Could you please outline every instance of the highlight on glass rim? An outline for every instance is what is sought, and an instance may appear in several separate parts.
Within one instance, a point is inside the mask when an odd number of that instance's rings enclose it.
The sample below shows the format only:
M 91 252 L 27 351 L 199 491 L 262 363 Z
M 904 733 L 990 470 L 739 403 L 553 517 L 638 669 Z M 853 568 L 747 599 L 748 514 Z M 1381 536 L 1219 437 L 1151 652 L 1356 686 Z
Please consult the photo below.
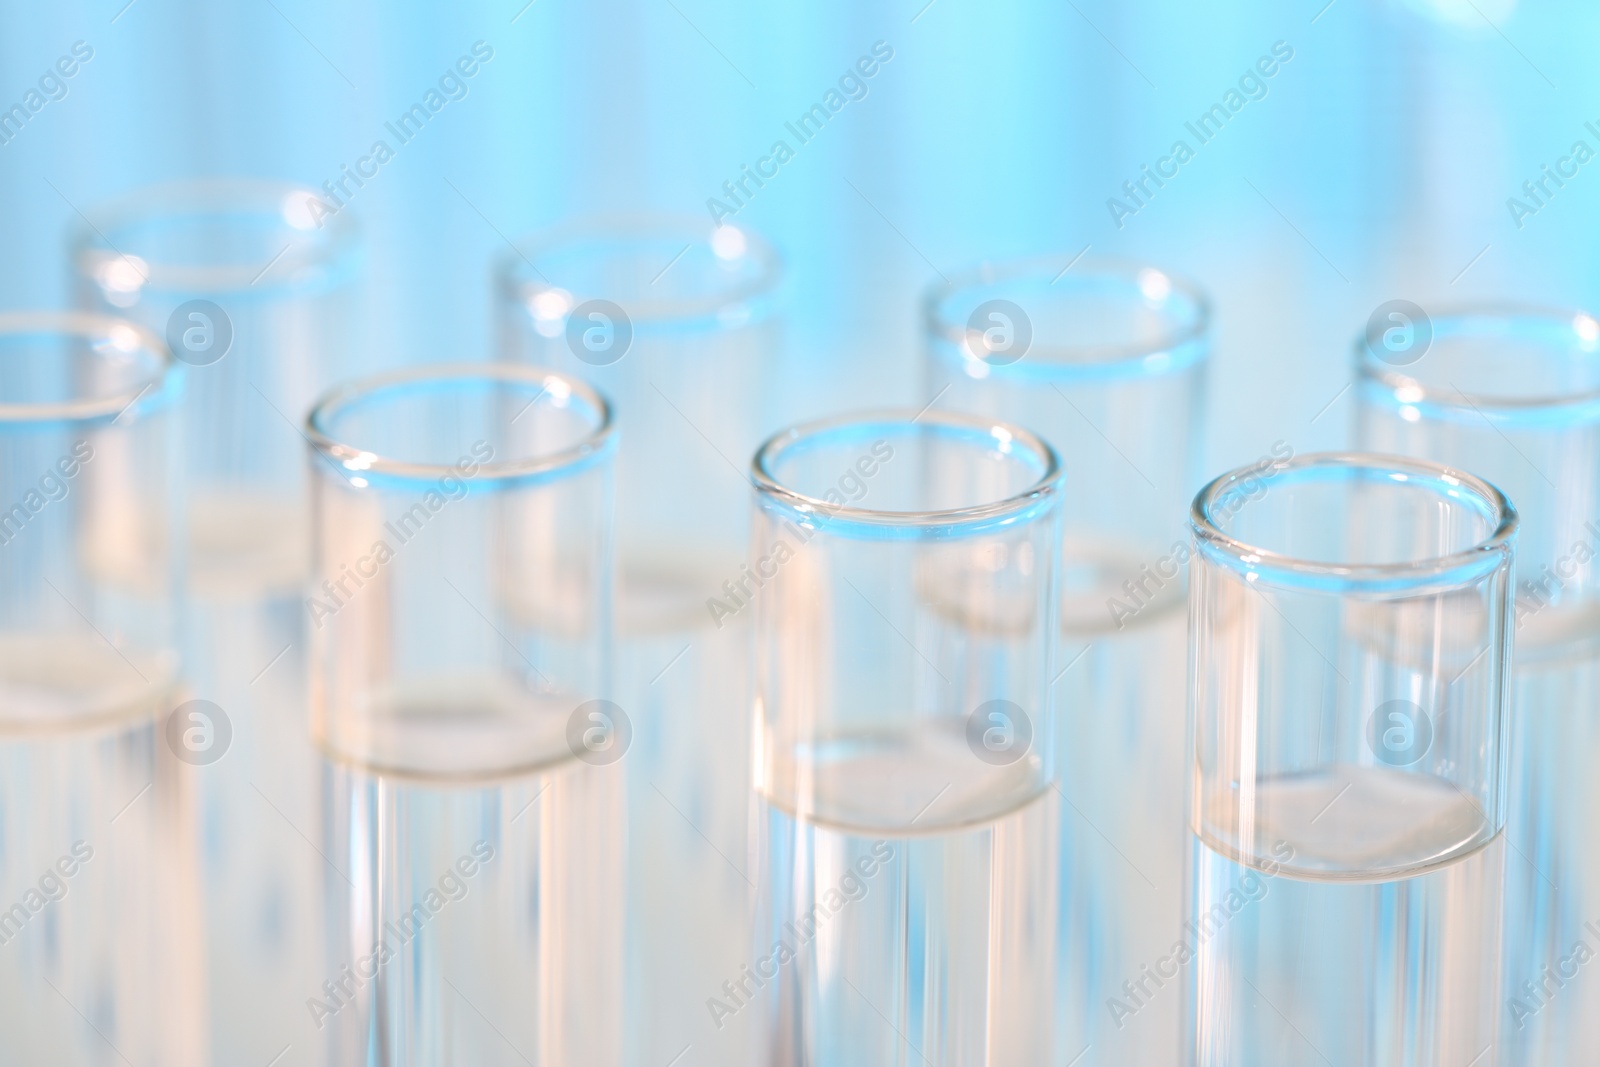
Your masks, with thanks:
M 715 0 L 472 0 L 462 5 L 0 0 L 0 609 L 0 1065 L 167 1067 L 1284 1067 L 1590 1067 L 1600 1044 L 1600 783 L 1600 263 L 1586 238 L 1600 223 L 1595 11 L 1569 0 L 1296 0 L 1286 5 L 930 0 L 781 9 Z

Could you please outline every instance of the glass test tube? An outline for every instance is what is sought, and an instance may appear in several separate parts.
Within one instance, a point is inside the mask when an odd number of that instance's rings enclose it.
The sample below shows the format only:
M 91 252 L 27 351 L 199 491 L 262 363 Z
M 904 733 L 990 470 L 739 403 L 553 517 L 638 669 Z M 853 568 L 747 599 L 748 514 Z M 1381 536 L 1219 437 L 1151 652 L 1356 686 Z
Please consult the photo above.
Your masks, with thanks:
M 301 1016 L 298 1004 L 271 1011 L 281 989 L 312 964 L 315 947 L 298 933 L 315 925 L 317 859 L 284 820 L 309 816 L 298 808 L 314 793 L 316 757 L 304 737 L 306 605 L 302 601 L 308 556 L 303 444 L 297 429 L 313 399 L 334 382 L 349 360 L 357 241 L 350 213 L 323 216 L 308 189 L 268 181 L 200 180 L 147 188 L 92 210 L 72 249 L 80 306 L 134 318 L 163 339 L 186 372 L 181 465 L 190 490 L 185 677 L 216 720 L 229 722 L 227 744 L 200 780 L 209 827 L 205 895 L 215 1014 L 213 1056 L 224 1062 L 247 1060 Z M 262 914 L 280 914 L 282 921 L 259 922 Z
M 183 382 L 161 340 L 129 322 L 87 313 L 0 313 L 0 1025 L 7 1060 L 31 1063 L 201 1064 L 206 1022 L 199 939 L 191 771 L 175 758 L 181 744 L 168 716 L 178 698 L 182 505 L 173 413 Z
M 1357 432 L 1363 446 L 1470 468 L 1504 489 L 1520 512 L 1514 689 L 1503 959 L 1504 990 L 1499 1012 L 1504 1064 L 1586 1063 L 1600 1040 L 1600 987 L 1574 981 L 1584 959 L 1600 950 L 1600 790 L 1589 762 L 1600 746 L 1600 538 L 1600 321 L 1585 313 L 1489 305 L 1435 316 L 1413 314 L 1384 319 L 1356 344 L 1359 397 Z
M 694 629 L 709 623 L 705 600 L 744 559 L 747 493 L 741 466 L 766 431 L 763 383 L 776 338 L 773 293 L 780 271 L 777 255 L 760 237 L 731 225 L 715 227 L 702 218 L 647 217 L 606 223 L 580 223 L 521 242 L 516 254 L 503 257 L 497 275 L 502 353 L 507 360 L 545 365 L 588 381 L 614 400 L 618 424 L 636 448 L 624 443 L 618 457 L 618 541 L 623 632 Z
M 741 1013 L 772 1012 L 763 1060 L 776 1064 L 1037 1064 L 1051 1062 L 1057 838 L 1051 677 L 1063 478 L 1055 453 L 1035 435 L 1005 423 L 937 412 L 894 412 L 833 419 L 786 430 L 765 443 L 753 462 L 757 496 L 752 546 L 765 586 L 757 601 L 756 787 L 763 806 L 762 934 L 748 961 L 711 992 L 708 1008 L 718 1025 Z
M 185 461 L 190 489 L 190 595 L 200 600 L 297 595 L 303 583 L 307 556 L 303 485 L 303 445 L 296 430 L 314 398 L 336 380 L 350 347 L 351 285 L 356 270 L 356 229 L 347 211 L 323 218 L 311 190 L 265 181 L 204 180 L 151 187 L 93 210 L 72 251 L 82 306 L 131 318 L 166 339 L 176 358 L 189 365 L 184 407 Z
M 587 385 L 551 371 L 497 364 L 410 369 L 339 387 L 320 402 L 309 417 L 315 548 L 311 633 L 312 733 L 330 756 L 323 773 L 326 874 L 331 920 L 326 977 L 310 1012 L 334 1063 L 532 1062 L 614 1064 L 621 1048 L 624 789 L 619 760 L 631 739 L 628 715 L 610 700 L 612 425 L 609 404 Z
M 631 1035 L 637 1057 L 668 1059 L 682 1047 L 685 1022 L 705 1012 L 699 989 L 718 980 L 747 955 L 747 923 L 727 920 L 748 913 L 753 901 L 744 862 L 749 830 L 750 599 L 760 594 L 746 555 L 749 511 L 744 463 L 771 426 L 767 393 L 781 330 L 773 298 L 781 270 L 778 256 L 758 235 L 733 225 L 714 226 L 704 218 L 648 216 L 571 224 L 523 242 L 497 268 L 497 310 L 503 359 L 552 367 L 588 381 L 614 401 L 622 440 L 618 453 L 619 699 L 634 717 L 637 739 L 630 761 L 634 862 L 649 872 L 632 904 L 638 936 L 631 940 Z
M 1513 549 L 1517 515 L 1497 489 L 1472 475 L 1421 460 L 1366 454 L 1316 454 L 1294 458 L 1266 484 L 1253 466 L 1222 476 L 1200 491 L 1191 513 L 1196 553 L 1190 589 L 1192 900 L 1183 935 L 1149 969 L 1162 980 L 1183 973 L 1186 998 L 1186 1063 L 1240 1067 L 1313 1061 L 1374 1065 L 1473 1062 L 1496 1043 Z M 1137 1011 L 1157 980 L 1140 975 L 1121 996 L 1126 1011 Z
M 1060 587 L 1061 634 L 1054 694 L 1062 719 L 1057 734 L 1063 793 L 1070 804 L 1062 816 L 1060 962 L 1066 970 L 1057 1011 L 1065 1059 L 1083 1053 L 1079 1066 L 1171 1062 L 1177 1057 L 1181 999 L 1174 987 L 1159 993 L 1132 1019 L 1109 1007 L 1123 984 L 1171 945 L 1183 920 L 1183 858 L 1188 850 L 1182 787 L 1188 536 L 1182 518 L 1199 480 L 1198 465 L 1209 341 L 1209 301 L 1195 286 L 1150 266 L 1059 257 L 982 265 L 932 289 L 925 302 L 926 392 L 935 405 L 1013 422 L 1037 430 L 1071 465 L 1074 492 L 1095 504 L 1066 513 Z

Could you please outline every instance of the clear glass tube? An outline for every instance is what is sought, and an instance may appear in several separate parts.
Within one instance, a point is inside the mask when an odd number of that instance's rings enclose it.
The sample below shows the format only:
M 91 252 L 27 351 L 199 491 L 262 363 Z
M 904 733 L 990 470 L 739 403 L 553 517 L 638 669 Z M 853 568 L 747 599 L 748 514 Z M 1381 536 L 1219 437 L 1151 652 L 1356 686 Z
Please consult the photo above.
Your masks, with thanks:
M 1472 475 L 1421 460 L 1366 454 L 1317 454 L 1290 460 L 1265 487 L 1252 466 L 1219 477 L 1198 494 L 1191 513 L 1196 552 L 1191 585 L 1191 906 L 1183 937 L 1121 996 L 1126 1010 L 1135 1012 L 1155 981 L 1185 974 L 1188 1063 L 1247 1065 L 1321 1061 L 1378 1065 L 1470 1062 L 1494 1045 L 1499 1018 L 1498 923 L 1502 884 L 1513 550 L 1518 517 L 1500 491 Z
M 1060 578 L 1060 637 L 1054 695 L 1063 720 L 1057 735 L 1064 798 L 1058 961 L 1065 970 L 1057 1012 L 1066 1060 L 1081 1054 L 1077 1067 L 1172 1062 L 1178 1055 L 1180 1000 L 1175 990 L 1164 991 L 1132 1019 L 1108 1008 L 1108 999 L 1178 937 L 1183 911 L 1183 858 L 1189 849 L 1184 817 L 1182 728 L 1184 711 L 1185 597 L 1189 552 L 1183 514 L 1198 484 L 1209 341 L 1209 302 L 1196 286 L 1149 266 L 1061 256 L 982 265 L 930 290 L 925 303 L 926 393 L 936 406 L 1004 420 L 1036 430 L 1066 459 L 1074 492 L 1094 505 L 1067 511 Z
M 930 291 L 924 305 L 929 358 L 926 382 L 938 405 L 1010 419 L 1039 432 L 1071 463 L 1074 485 L 1105 507 L 1076 510 L 1065 517 L 1067 545 L 1082 541 L 1079 551 L 1067 551 L 1068 569 L 1098 562 L 1114 574 L 1101 578 L 1114 595 L 1129 596 L 1120 583 L 1184 536 L 1182 516 L 1198 480 L 1196 449 L 1210 348 L 1210 302 L 1195 285 L 1151 266 L 1116 262 L 1032 259 L 980 266 Z M 1063 601 L 1063 626 L 1115 624 L 1103 596 L 1078 595 Z M 1090 548 L 1118 553 L 1102 562 Z
M 339 387 L 317 404 L 307 422 L 312 467 L 316 586 L 311 603 L 312 732 L 331 757 L 324 776 L 330 975 L 314 1010 L 337 1062 L 502 1062 L 509 1056 L 494 1031 L 536 1062 L 616 1064 L 621 1044 L 624 779 L 616 762 L 629 746 L 628 714 L 610 699 L 613 426 L 607 401 L 582 382 L 539 368 L 494 364 L 410 369 Z
M 198 1062 L 205 1045 L 196 873 L 195 815 L 190 775 L 164 736 L 167 714 L 178 700 L 183 513 L 173 410 L 180 399 L 183 377 L 159 339 L 129 322 L 86 313 L 0 313 L 0 991 L 0 1025 L 8 1057 L 21 1061 L 90 1065 L 117 1059 L 138 1066 Z M 73 1011 L 96 1023 L 82 1027 Z
M 182 531 L 173 527 L 184 513 L 173 412 L 183 389 L 183 376 L 158 338 L 126 321 L 85 313 L 9 313 L 0 315 L 0 437 L 0 575 L 0 721 L 20 728 L 131 719 L 166 709 L 179 674 Z
M 763 445 L 754 462 L 757 677 L 755 783 L 762 805 L 762 935 L 743 969 L 729 974 L 707 1003 L 718 1026 L 745 1012 L 773 1011 L 766 1052 L 777 1063 L 1037 1064 L 1051 1061 L 1055 878 L 1054 723 L 1050 700 L 1063 477 L 1054 451 L 1035 435 L 1004 423 L 943 413 L 894 412 L 836 419 L 783 431 Z
M 749 915 L 753 879 L 743 856 L 749 839 L 750 616 L 737 589 L 749 567 L 747 459 L 773 426 L 769 394 L 782 331 L 774 294 L 782 271 L 777 254 L 756 233 L 730 225 L 715 227 L 704 217 L 644 216 L 572 223 L 521 242 L 497 267 L 497 313 L 502 359 L 553 367 L 589 382 L 615 402 L 618 425 L 619 699 L 635 717 L 636 741 L 629 759 L 633 860 L 651 872 L 630 904 L 637 936 L 631 939 L 630 1038 L 635 1058 L 653 1058 L 705 1010 L 701 993 L 746 960 L 748 923 L 726 922 L 727 915 Z
M 1589 759 L 1600 740 L 1600 479 L 1600 323 L 1589 313 L 1509 306 L 1480 306 L 1428 316 L 1419 310 L 1384 319 L 1355 345 L 1358 382 L 1357 434 L 1362 445 L 1469 468 L 1507 491 L 1520 513 L 1512 758 L 1506 836 L 1508 847 L 1503 953 L 1504 999 L 1499 1010 L 1505 1064 L 1583 1063 L 1600 1040 L 1600 990 L 1573 981 L 1600 920 L 1600 869 L 1593 844 L 1600 836 L 1600 794 Z
M 311 634 L 313 734 L 333 755 L 377 769 L 451 778 L 522 771 L 571 758 L 565 732 L 569 712 L 585 701 L 608 698 L 612 586 L 611 465 L 616 443 L 608 402 L 585 384 L 535 367 L 458 365 L 409 369 L 339 387 L 319 402 L 306 422 L 312 453 L 315 554 Z
M 304 582 L 307 554 L 300 423 L 314 398 L 350 371 L 353 282 L 358 264 L 355 229 L 348 212 L 322 220 L 311 210 L 312 190 L 260 180 L 203 180 L 151 187 L 91 210 L 71 250 L 81 306 L 134 319 L 164 339 L 188 369 L 184 460 L 191 493 L 191 595 L 202 600 L 296 595 Z
M 165 340 L 186 374 L 180 466 L 190 490 L 185 678 L 216 723 L 226 723 L 224 744 L 207 754 L 200 801 L 215 829 L 205 871 L 207 938 L 214 988 L 211 1056 L 224 1063 L 249 1059 L 299 1013 L 271 1017 L 260 1009 L 314 963 L 315 943 L 303 934 L 316 910 L 317 883 L 303 861 L 304 842 L 285 827 L 282 813 L 313 792 L 317 761 L 304 733 L 306 607 L 302 600 L 309 559 L 304 450 L 298 427 L 315 396 L 349 373 L 358 240 L 348 212 L 319 220 L 308 189 L 266 181 L 202 180 L 151 187 L 91 210 L 71 249 L 79 306 L 132 318 Z M 256 917 L 281 912 L 287 921 L 266 927 Z
M 509 361 L 547 366 L 590 382 L 613 400 L 625 440 L 618 458 L 618 531 L 624 630 L 699 627 L 709 622 L 704 600 L 741 561 L 747 514 L 742 465 L 767 430 L 763 384 L 775 341 L 773 292 L 781 269 L 775 252 L 757 235 L 730 225 L 715 227 L 700 218 L 643 217 L 576 224 L 526 240 L 500 262 L 497 278 L 502 354 Z

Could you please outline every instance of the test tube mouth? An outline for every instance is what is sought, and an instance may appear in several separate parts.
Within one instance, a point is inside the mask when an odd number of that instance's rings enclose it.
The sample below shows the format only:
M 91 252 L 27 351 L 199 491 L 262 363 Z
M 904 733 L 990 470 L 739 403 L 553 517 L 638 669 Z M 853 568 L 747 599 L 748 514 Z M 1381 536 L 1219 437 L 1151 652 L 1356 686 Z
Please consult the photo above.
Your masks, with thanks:
M 90 209 L 74 243 L 73 260 L 78 275 L 92 283 L 110 305 L 134 307 L 145 293 L 220 294 L 266 297 L 287 289 L 310 290 L 333 285 L 351 276 L 357 234 L 351 214 L 337 199 L 294 184 L 252 179 L 202 179 L 151 186 Z
M 160 338 L 143 327 L 115 317 L 86 312 L 31 311 L 0 313 L 0 432 L 46 428 L 56 426 L 128 423 L 171 402 L 181 389 L 182 371 Z
M 606 301 L 620 306 L 634 329 L 689 332 L 741 326 L 767 317 L 774 305 L 774 292 L 783 272 L 780 256 L 766 241 L 748 229 L 695 216 L 641 215 L 579 220 L 520 240 L 496 265 L 496 280 L 501 298 L 525 310 L 539 334 L 553 338 L 563 335 L 570 313 L 590 301 Z
M 1587 311 L 1491 303 L 1454 308 L 1433 316 L 1412 305 L 1385 313 L 1381 307 L 1354 344 L 1357 374 L 1368 387 L 1398 407 L 1402 418 L 1415 422 L 1424 417 L 1474 421 L 1534 428 L 1600 420 L 1600 321 Z
M 1203 487 L 1193 502 L 1189 521 L 1199 551 L 1255 584 L 1304 588 L 1323 592 L 1392 595 L 1433 591 L 1475 581 L 1501 567 L 1512 549 L 1519 521 L 1511 502 L 1491 483 L 1457 469 L 1415 458 L 1365 453 L 1312 453 L 1269 466 L 1255 464 L 1226 473 Z M 1259 526 L 1251 514 L 1273 506 L 1286 519 L 1298 493 L 1301 497 L 1299 536 L 1289 539 L 1304 542 L 1331 531 L 1349 512 L 1350 501 L 1338 494 L 1357 486 L 1391 493 L 1390 506 L 1438 521 L 1432 552 L 1400 551 L 1379 552 L 1321 551 L 1314 554 L 1267 542 L 1268 538 L 1241 535 L 1240 525 Z M 1399 511 L 1388 517 L 1398 526 Z
M 934 354 L 974 378 L 997 377 L 1073 383 L 1157 377 L 1181 372 L 1209 356 L 1210 300 L 1198 286 L 1153 266 L 1129 261 L 1092 259 L 1079 263 L 1075 257 L 1054 256 L 981 264 L 930 288 L 924 298 L 924 323 Z M 984 343 L 990 323 L 1014 329 L 1013 346 L 998 350 Z M 1007 322 L 1021 312 L 1021 321 Z
M 616 443 L 612 406 L 604 396 L 581 380 L 539 367 L 508 364 L 449 364 L 404 369 L 347 383 L 322 396 L 306 417 L 305 434 L 315 452 L 337 467 L 355 488 L 423 486 L 453 477 L 460 480 L 462 462 L 471 462 L 470 486 L 484 488 L 518 487 L 561 479 L 585 470 L 612 454 Z M 455 449 L 417 456 L 434 425 L 448 418 L 459 422 Z M 473 449 L 478 443 L 491 446 L 488 458 Z
M 904 409 L 842 415 L 794 426 L 776 433 L 759 447 L 752 461 L 751 479 L 762 500 L 799 521 L 843 535 L 867 538 L 952 538 L 993 531 L 1035 518 L 1059 504 L 1065 476 L 1055 450 L 1038 435 L 1004 422 L 953 413 Z M 943 450 L 929 464 L 917 460 L 897 470 L 893 481 L 878 488 L 879 506 L 861 506 L 874 497 L 874 478 L 887 480 L 882 472 L 892 466 L 895 449 L 909 445 Z

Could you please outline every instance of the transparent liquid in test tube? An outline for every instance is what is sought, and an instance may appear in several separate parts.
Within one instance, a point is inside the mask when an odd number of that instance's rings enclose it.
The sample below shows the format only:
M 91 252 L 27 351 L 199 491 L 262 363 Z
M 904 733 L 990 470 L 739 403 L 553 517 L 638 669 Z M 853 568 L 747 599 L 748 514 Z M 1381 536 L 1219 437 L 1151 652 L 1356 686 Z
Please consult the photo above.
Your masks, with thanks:
M 778 939 L 816 954 L 797 963 L 810 1008 L 816 1062 L 863 1065 L 895 1061 L 915 1047 L 938 1048 L 944 1062 L 984 1062 L 998 1036 L 1002 1059 L 1016 1056 L 1027 1043 L 1029 1014 L 1048 1011 L 1053 976 L 1047 919 L 1053 902 L 1054 871 L 1039 859 L 1048 852 L 1054 812 L 1041 763 L 1036 757 L 997 767 L 974 760 L 963 728 L 932 724 L 928 727 L 835 738 L 793 753 L 793 762 L 779 762 L 766 797 L 771 847 L 793 850 L 797 873 L 810 872 L 781 914 Z M 810 807 L 804 820 L 796 820 L 794 782 L 805 780 Z M 987 1018 L 958 1010 L 942 1014 L 938 1007 L 986 1003 L 993 1005 Z M 877 1019 L 877 1013 L 904 1021 L 904 1037 Z M 934 998 L 922 995 L 929 982 L 944 986 Z M 886 966 L 901 958 L 913 961 L 910 967 Z
M 1197 841 L 1194 847 L 1193 914 L 1184 942 L 1196 946 L 1194 993 L 1203 1006 L 1203 1021 L 1194 1032 L 1196 1063 L 1252 1067 L 1292 1063 L 1469 1063 L 1492 1045 L 1493 1029 L 1481 1013 L 1492 999 L 1504 844 L 1498 839 L 1482 851 L 1419 875 L 1371 884 L 1309 880 L 1237 862 Z M 1464 813 L 1445 809 L 1437 814 L 1438 827 L 1418 827 L 1407 813 L 1393 831 L 1453 836 Z M 1365 821 L 1341 840 L 1323 842 L 1358 853 L 1366 847 L 1372 827 Z
M 1492 1036 L 1477 1008 L 1493 993 L 1504 842 L 1473 846 L 1488 837 L 1484 814 L 1473 801 L 1442 780 L 1383 767 L 1336 765 L 1322 772 L 1259 781 L 1253 808 L 1271 815 L 1255 827 L 1257 841 L 1272 841 L 1270 855 L 1242 864 L 1224 842 L 1201 837 L 1194 843 L 1194 904 L 1186 936 L 1197 945 L 1195 993 L 1209 1007 L 1195 1036 L 1200 1063 L 1269 1064 L 1325 1060 L 1336 1063 L 1449 1062 L 1482 1054 Z M 1210 810 L 1237 812 L 1237 790 L 1229 788 Z M 1382 880 L 1353 881 L 1346 871 L 1388 871 Z M 1326 869 L 1320 878 L 1298 867 L 1310 861 Z

